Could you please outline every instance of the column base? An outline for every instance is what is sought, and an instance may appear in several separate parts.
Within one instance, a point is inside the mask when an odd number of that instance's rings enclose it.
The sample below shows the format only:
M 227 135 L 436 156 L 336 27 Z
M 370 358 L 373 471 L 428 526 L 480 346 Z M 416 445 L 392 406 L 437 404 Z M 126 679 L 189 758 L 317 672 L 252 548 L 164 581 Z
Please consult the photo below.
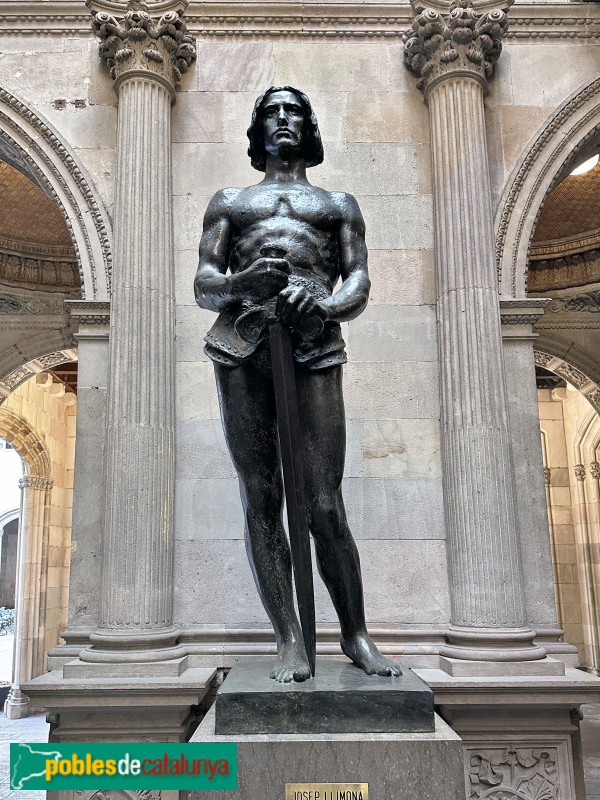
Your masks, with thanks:
M 469 661 L 516 662 L 533 661 L 544 659 L 547 655 L 545 649 L 533 642 L 536 635 L 534 631 L 528 628 L 470 628 L 454 626 L 450 626 L 447 635 L 448 643 L 440 648 L 440 655 L 452 659 L 457 659 Z
M 30 698 L 26 695 L 18 688 L 12 687 L 9 692 L 4 704 L 4 713 L 7 718 L 13 720 L 25 718 L 30 715 L 31 709 Z
M 138 663 L 171 661 L 184 657 L 187 653 L 186 649 L 176 644 L 180 632 L 174 628 L 161 628 L 157 630 L 146 630 L 140 629 L 128 630 L 101 628 L 90 634 L 92 645 L 79 653 L 79 657 L 81 661 L 92 663 Z
M 511 676 L 543 676 L 547 675 L 560 676 L 565 675 L 565 665 L 562 661 L 548 657 L 533 661 L 480 661 L 450 658 L 440 655 L 440 668 L 449 675 L 455 677 L 488 677 Z

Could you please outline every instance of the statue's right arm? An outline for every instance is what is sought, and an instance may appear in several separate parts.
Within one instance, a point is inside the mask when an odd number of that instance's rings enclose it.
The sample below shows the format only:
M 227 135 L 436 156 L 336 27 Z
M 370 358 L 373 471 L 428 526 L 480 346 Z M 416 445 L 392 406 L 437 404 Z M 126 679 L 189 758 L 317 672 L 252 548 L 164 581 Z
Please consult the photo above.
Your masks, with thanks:
M 231 224 L 225 191 L 221 190 L 214 195 L 207 208 L 204 218 L 203 231 L 199 247 L 199 263 L 194 282 L 195 299 L 200 307 L 219 312 L 238 299 L 232 281 L 232 276 L 226 276 L 231 234 Z
M 227 275 L 232 232 L 232 224 L 229 204 L 237 192 L 227 188 L 216 193 L 209 204 L 204 219 L 203 232 L 199 248 L 199 264 L 194 283 L 196 301 L 200 307 L 219 312 L 234 304 L 244 301 L 259 303 L 278 294 L 287 285 L 289 266 L 283 258 L 261 257 L 244 269 L 233 274 Z

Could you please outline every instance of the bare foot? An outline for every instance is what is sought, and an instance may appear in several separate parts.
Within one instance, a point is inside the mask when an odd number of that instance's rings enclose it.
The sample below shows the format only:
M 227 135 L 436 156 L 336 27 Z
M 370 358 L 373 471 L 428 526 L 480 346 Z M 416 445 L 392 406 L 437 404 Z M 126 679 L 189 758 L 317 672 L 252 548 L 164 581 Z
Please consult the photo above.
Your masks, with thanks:
M 368 675 L 376 674 L 382 676 L 400 676 L 402 671 L 399 665 L 386 658 L 382 655 L 366 632 L 355 636 L 350 639 L 342 639 L 340 644 L 345 655 L 349 658 Z
M 309 679 L 311 676 L 310 668 L 308 663 L 304 646 L 302 642 L 298 640 L 283 644 L 279 649 L 277 661 L 270 674 L 271 678 L 277 681 L 287 683 L 294 681 L 300 682 Z

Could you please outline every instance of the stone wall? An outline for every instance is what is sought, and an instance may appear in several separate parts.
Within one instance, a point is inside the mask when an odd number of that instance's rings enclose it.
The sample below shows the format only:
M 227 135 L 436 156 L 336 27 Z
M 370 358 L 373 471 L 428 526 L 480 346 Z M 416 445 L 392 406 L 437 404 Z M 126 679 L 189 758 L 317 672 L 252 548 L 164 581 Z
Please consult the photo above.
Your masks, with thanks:
M 196 308 L 191 290 L 203 212 L 211 194 L 220 187 L 256 182 L 263 177 L 249 166 L 246 133 L 256 95 L 267 86 L 293 83 L 309 94 L 323 133 L 325 164 L 309 171 L 309 180 L 330 189 L 350 191 L 357 197 L 366 220 L 373 291 L 367 312 L 344 328 L 350 362 L 345 369 L 345 395 L 348 430 L 345 494 L 350 524 L 359 543 L 365 579 L 367 615 L 372 622 L 435 625 L 449 621 L 439 443 L 431 199 L 427 113 L 421 97 L 404 68 L 399 44 L 241 43 L 200 42 L 196 72 L 186 77 L 174 111 L 174 179 L 177 262 L 177 437 L 176 550 L 175 621 L 180 624 L 209 622 L 226 626 L 268 624 L 257 598 L 244 550 L 243 525 L 237 483 L 222 437 L 212 366 L 202 352 L 202 338 L 215 316 Z M 318 580 L 317 617 L 320 622 L 334 623 L 335 613 Z
M 36 377 L 22 384 L 5 402 L 2 408 L 19 413 L 37 433 L 46 445 L 51 461 L 53 487 L 51 492 L 49 512 L 49 534 L 46 566 L 42 563 L 42 581 L 46 577 L 45 630 L 44 651 L 48 650 L 58 643 L 61 631 L 67 624 L 70 550 L 71 546 L 71 525 L 76 406 L 66 404 L 50 391 L 56 383 L 46 387 L 36 384 Z M 25 586 L 25 597 L 29 596 Z

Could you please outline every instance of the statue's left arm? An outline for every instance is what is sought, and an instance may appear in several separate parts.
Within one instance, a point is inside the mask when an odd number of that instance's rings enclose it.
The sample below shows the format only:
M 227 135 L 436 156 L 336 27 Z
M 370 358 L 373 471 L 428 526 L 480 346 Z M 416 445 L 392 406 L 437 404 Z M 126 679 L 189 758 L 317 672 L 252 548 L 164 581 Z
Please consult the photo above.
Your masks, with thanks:
M 339 209 L 340 217 L 338 237 L 339 265 L 339 272 L 343 282 L 339 290 L 331 297 L 317 301 L 304 287 L 291 284 L 280 292 L 279 308 L 282 320 L 293 326 L 297 325 L 304 319 L 314 315 L 326 320 L 340 322 L 350 320 L 358 316 L 365 308 L 368 301 L 370 286 L 367 265 L 367 250 L 365 240 L 365 224 L 357 202 L 353 196 L 345 193 L 332 193 L 331 198 Z
M 370 286 L 367 263 L 367 249 L 365 239 L 365 223 L 356 199 L 351 195 L 343 193 L 333 193 L 333 197 L 341 212 L 341 218 L 339 236 L 339 262 L 342 284 L 338 291 L 329 298 L 320 301 L 320 305 L 326 310 L 327 318 L 338 322 L 354 319 L 364 310 L 368 302 Z

